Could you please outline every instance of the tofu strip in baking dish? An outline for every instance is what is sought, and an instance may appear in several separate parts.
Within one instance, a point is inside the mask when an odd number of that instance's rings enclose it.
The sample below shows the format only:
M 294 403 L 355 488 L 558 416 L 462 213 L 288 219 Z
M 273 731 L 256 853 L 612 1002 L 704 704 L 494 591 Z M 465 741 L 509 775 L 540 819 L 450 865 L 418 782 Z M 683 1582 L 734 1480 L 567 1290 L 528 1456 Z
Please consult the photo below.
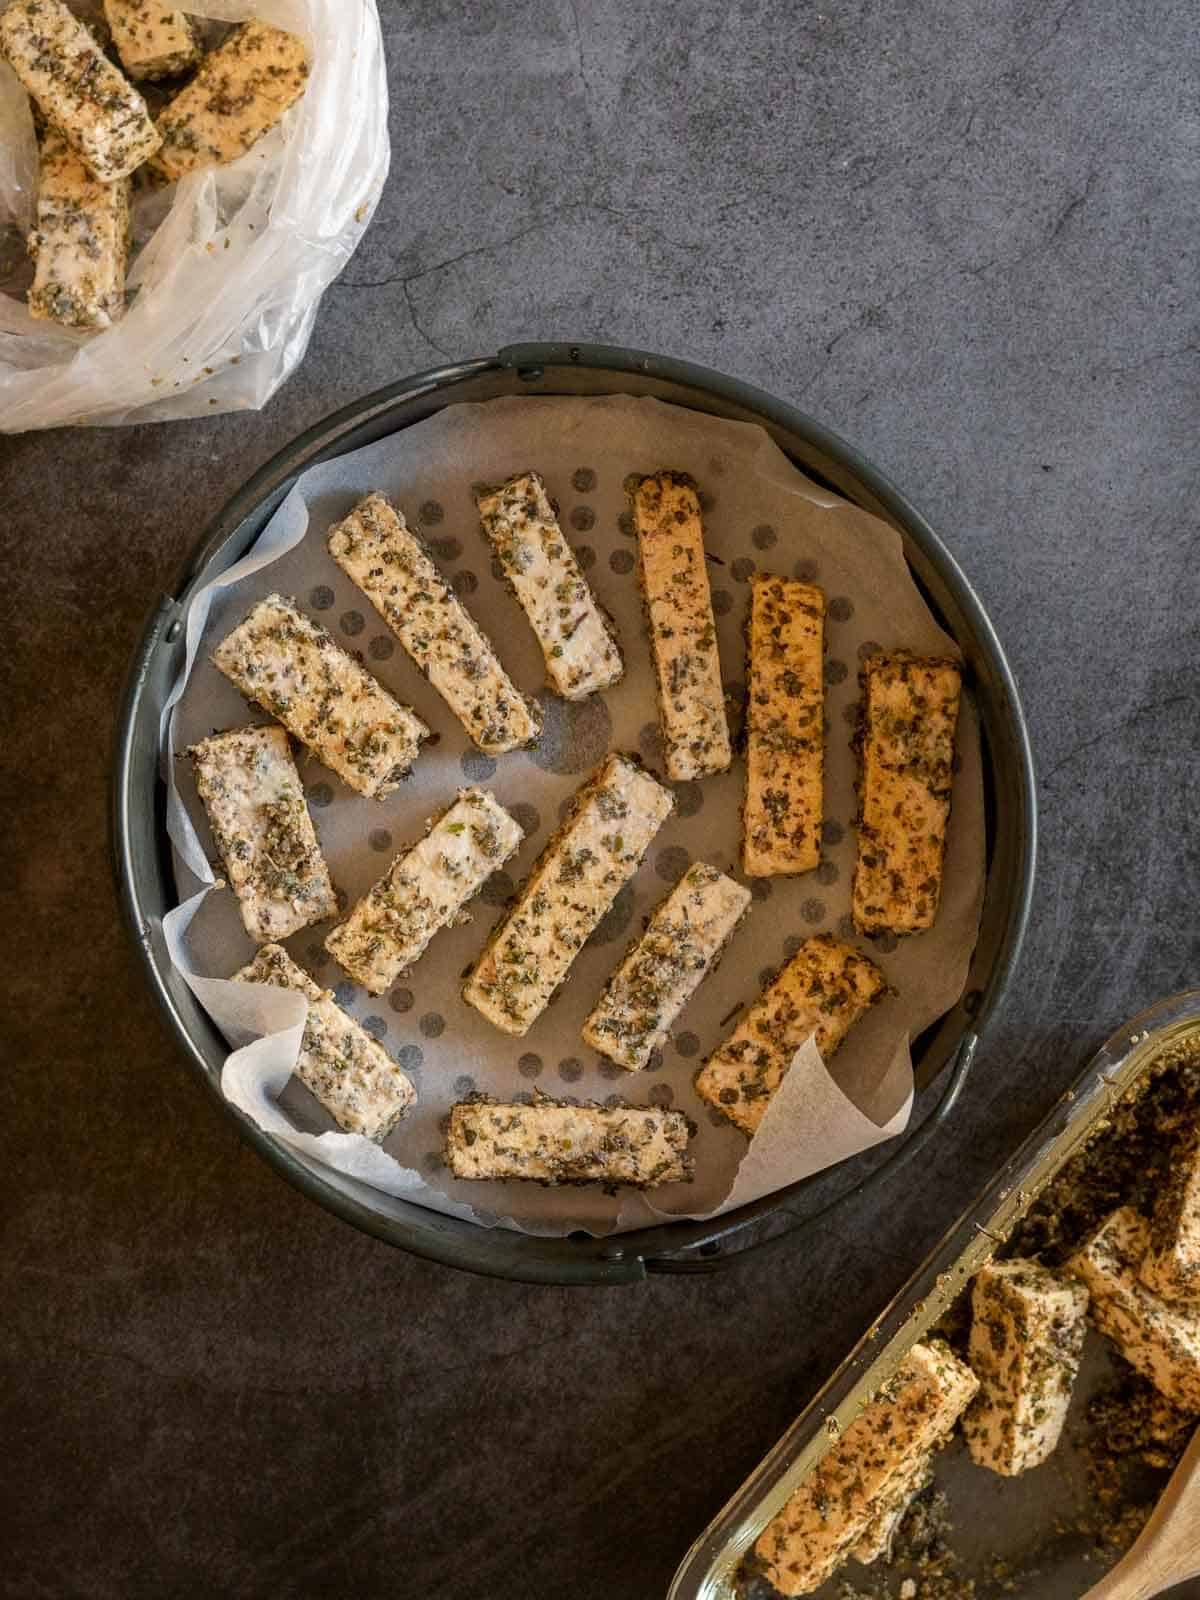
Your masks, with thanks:
M 525 832 L 489 792 L 473 788 L 460 791 L 457 801 L 439 817 L 431 819 L 424 839 L 397 857 L 385 875 L 356 906 L 347 920 L 328 935 L 324 944 L 340 965 L 373 995 L 378 995 L 420 958 L 433 936 L 441 929 L 465 918 L 465 907 L 487 880 L 518 848 Z
M 239 901 L 243 921 L 249 936 L 259 943 L 283 939 L 302 928 L 336 914 L 337 900 L 308 809 L 285 729 L 270 725 L 230 730 L 204 739 L 189 750 L 196 782 L 229 883 Z
M 299 611 L 293 602 L 275 593 L 259 603 L 214 651 L 213 662 L 249 700 L 262 706 L 352 788 L 368 797 L 382 796 L 395 788 L 409 771 L 429 730 L 410 708 L 400 704 L 318 624 Z
M 566 820 L 534 865 L 515 902 L 493 932 L 463 987 L 463 998 L 504 1033 L 524 1035 L 549 1002 L 585 942 L 639 866 L 649 844 L 674 805 L 673 796 L 629 758 L 614 753 L 578 791 Z
M 813 871 L 820 864 L 823 811 L 823 648 L 825 597 L 820 587 L 771 574 L 756 574 L 752 580 L 749 623 L 746 728 L 746 787 L 743 814 L 743 871 L 752 877 Z
M 536 740 L 542 725 L 541 709 L 514 686 L 489 642 L 440 573 L 421 541 L 408 528 L 403 517 L 381 494 L 371 494 L 328 534 L 328 547 L 333 558 L 365 594 L 480 750 L 496 755 Z
M 36 224 L 29 243 L 36 263 L 35 277 L 28 299 L 30 315 L 77 329 L 104 330 L 122 317 L 125 310 L 125 279 L 129 245 L 130 183 L 126 177 L 107 184 L 96 179 L 81 158 L 57 130 L 49 126 L 41 142 Z
M 198 60 L 201 53 L 195 29 L 190 20 L 182 11 L 169 9 L 158 0 L 104 0 L 104 11 L 121 63 L 130 77 L 140 80 L 157 79 L 182 72 Z
M 656 1107 L 573 1105 L 539 1095 L 533 1104 L 501 1104 L 482 1097 L 452 1107 L 445 1149 L 446 1165 L 456 1178 L 535 1181 L 547 1186 L 590 1183 L 645 1188 L 688 1179 L 692 1167 L 687 1151 L 689 1129 L 684 1113 Z
M 169 178 L 178 179 L 193 171 L 237 160 L 273 128 L 305 90 L 310 70 L 304 42 L 295 35 L 256 20 L 237 26 L 216 50 L 205 56 L 195 76 L 159 115 L 157 126 L 163 143 L 156 161 Z
M 693 780 L 728 769 L 732 757 L 698 494 L 695 485 L 685 475 L 665 470 L 628 484 L 638 542 L 641 582 L 656 679 L 666 774 L 673 781 Z
M 234 981 L 250 984 L 267 984 L 300 992 L 310 1002 L 295 1073 L 344 1131 L 379 1141 L 389 1134 L 416 1100 L 416 1091 L 410 1079 L 372 1036 L 336 1004 L 331 992 L 322 990 L 282 947 L 274 944 L 261 947 L 253 962 L 234 975 Z
M 112 183 L 128 176 L 157 150 L 161 142 L 141 95 L 105 55 L 84 23 L 60 0 L 17 0 L 0 9 L 0 51 L 51 125 L 59 130 L 99 182 Z
M 1088 1290 L 1072 1278 L 1060 1278 L 1033 1260 L 1014 1258 L 987 1264 L 976 1274 L 972 1288 L 972 1323 L 968 1358 L 981 1383 L 980 1393 L 964 1419 L 964 1431 L 972 1458 L 979 1464 L 1005 1476 L 1016 1476 L 1042 1463 L 1057 1447 L 1068 1409 L 1085 1336 Z
M 496 487 L 483 490 L 476 496 L 482 527 L 515 595 L 524 610 L 543 653 L 549 686 L 561 697 L 575 702 L 617 683 L 625 669 L 613 626 L 601 609 L 560 526 L 542 478 L 535 472 L 524 472 Z
M 757 1540 L 755 1550 L 771 1583 L 784 1596 L 806 1595 L 818 1589 L 873 1528 L 876 1518 L 891 1506 L 898 1491 L 907 1492 L 931 1453 L 943 1444 L 978 1389 L 978 1378 L 939 1339 L 913 1345 L 889 1382 L 829 1450 Z
M 751 1137 L 757 1131 L 769 1101 L 789 1069 L 797 1049 L 812 1035 L 823 1061 L 829 1060 L 856 1021 L 888 992 L 886 980 L 872 961 L 853 948 L 824 933 L 806 941 L 745 1015 L 730 1037 L 714 1052 L 697 1075 L 696 1089 L 699 1096 Z
M 1144 1375 L 1167 1399 L 1185 1411 L 1200 1412 L 1200 1302 L 1168 1301 L 1148 1289 L 1138 1274 L 1152 1242 L 1150 1224 L 1128 1205 L 1113 1212 L 1070 1260 L 1067 1268 L 1084 1282 L 1090 1294 L 1090 1316 L 1095 1326 L 1115 1344 L 1128 1363 Z
M 961 668 L 949 658 L 924 658 L 899 650 L 868 656 L 862 667 L 861 777 L 857 859 L 852 891 L 852 917 L 859 933 L 912 934 L 932 927 L 939 906 L 953 778 L 954 745 L 961 686 Z
M 600 1001 L 584 1024 L 581 1036 L 588 1045 L 630 1071 L 646 1067 L 654 1050 L 666 1041 L 672 1023 L 718 960 L 750 903 L 750 891 L 704 862 L 693 863 L 674 890 L 657 907 L 645 931 L 610 978 Z

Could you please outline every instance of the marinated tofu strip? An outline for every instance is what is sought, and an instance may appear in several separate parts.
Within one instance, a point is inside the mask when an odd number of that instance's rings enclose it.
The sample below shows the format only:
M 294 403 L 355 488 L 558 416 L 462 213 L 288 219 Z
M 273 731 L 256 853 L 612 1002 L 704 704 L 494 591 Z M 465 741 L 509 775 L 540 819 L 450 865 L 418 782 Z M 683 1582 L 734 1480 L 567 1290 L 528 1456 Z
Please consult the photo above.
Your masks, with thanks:
M 216 50 L 205 56 L 194 78 L 160 114 L 157 126 L 163 142 L 157 162 L 169 178 L 177 179 L 195 170 L 231 162 L 241 157 L 272 129 L 305 91 L 310 70 L 305 45 L 296 35 L 253 20 L 237 27 Z
M 294 1072 L 344 1131 L 380 1142 L 389 1134 L 416 1100 L 416 1091 L 410 1079 L 374 1038 L 335 1003 L 331 992 L 322 990 L 279 945 L 264 945 L 251 963 L 235 975 L 234 982 L 269 984 L 304 994 L 310 1004 Z
M 498 660 L 495 651 L 434 564 L 424 546 L 384 497 L 373 493 L 329 533 L 328 546 L 334 559 L 370 600 L 412 659 L 445 701 L 478 748 L 493 755 L 506 752 L 535 740 L 543 726 L 540 708 L 517 690 Z
M 0 12 L 0 50 L 49 123 L 59 130 L 98 181 L 110 184 L 126 177 L 158 150 L 160 139 L 141 96 L 105 55 L 87 28 L 61 0 L 15 0 Z
M 526 614 L 543 653 L 549 685 L 559 696 L 574 702 L 615 684 L 624 673 L 624 664 L 612 624 L 601 609 L 561 529 L 542 478 L 535 472 L 524 472 L 493 488 L 480 491 L 477 500 L 482 526 L 507 579 Z
M 655 1049 L 665 1043 L 673 1022 L 719 958 L 750 903 L 750 891 L 702 861 L 691 866 L 674 890 L 658 905 L 643 936 L 633 944 L 608 983 L 602 998 L 585 1023 L 581 1035 L 588 1045 L 630 1071 L 645 1067 Z
M 243 922 L 250 937 L 260 944 L 288 937 L 301 928 L 336 914 L 337 903 L 328 868 L 322 855 L 285 730 L 277 726 L 261 726 L 227 731 L 203 740 L 189 750 L 197 785 L 230 886 L 238 897 Z
M 124 314 L 126 269 L 129 243 L 130 185 L 126 177 L 107 184 L 97 180 L 59 131 L 49 126 L 41 143 L 36 226 L 29 243 L 36 262 L 35 278 L 27 299 L 31 316 L 77 329 L 106 330 Z
M 355 791 L 369 797 L 380 796 L 395 788 L 410 769 L 429 730 L 410 708 L 399 703 L 319 625 L 298 610 L 293 602 L 276 594 L 260 602 L 214 652 L 213 661 L 249 700 L 263 707 Z
M 1033 1261 L 1014 1258 L 989 1264 L 978 1272 L 973 1283 L 969 1362 L 980 1382 L 980 1391 L 964 1419 L 964 1432 L 974 1462 L 1005 1476 L 1017 1476 L 1047 1459 L 1057 1446 L 1067 1414 L 1085 1335 L 1088 1292 L 1081 1282 L 1058 1277 Z
M 951 659 L 921 658 L 903 650 L 869 656 L 862 667 L 863 701 L 861 740 L 861 816 L 858 826 L 858 854 L 852 893 L 854 927 L 861 933 L 914 933 L 933 926 L 939 905 L 951 795 L 955 737 L 961 685 L 960 666 Z
M 696 487 L 686 475 L 662 470 L 653 476 L 632 480 L 629 487 L 639 551 L 640 573 L 657 685 L 660 720 L 667 777 L 674 781 L 697 779 L 729 768 L 732 757 L 705 551 L 700 506 Z
M 628 758 L 614 753 L 578 791 L 568 817 L 535 864 L 516 901 L 493 932 L 463 989 L 463 998 L 503 1032 L 524 1035 L 549 1002 L 585 942 L 639 866 L 646 849 L 673 806 L 673 796 Z
M 1170 1401 L 1187 1411 L 1200 1412 L 1200 1306 L 1192 1302 L 1168 1302 L 1149 1290 L 1138 1275 L 1152 1238 L 1150 1224 L 1129 1206 L 1114 1211 L 1069 1262 L 1069 1270 L 1082 1279 L 1090 1293 L 1090 1317 L 1096 1327 L 1116 1345 L 1122 1355 Z
M 330 932 L 325 946 L 343 968 L 372 994 L 379 994 L 418 960 L 437 931 L 467 918 L 465 908 L 487 880 L 516 850 L 525 834 L 519 825 L 488 791 L 471 788 L 460 791 L 456 802 L 438 818 L 431 819 L 424 839 L 397 857 L 385 875 L 356 906 L 345 923 Z
M 501 1104 L 480 1097 L 452 1107 L 445 1149 L 446 1166 L 457 1179 L 530 1180 L 546 1185 L 601 1183 L 607 1187 L 628 1186 L 643 1189 L 688 1179 L 692 1167 L 687 1151 L 689 1132 L 685 1115 L 657 1107 L 574 1105 L 558 1102 L 539 1095 L 533 1104 Z
M 1185 1135 L 1178 1147 L 1167 1180 L 1155 1207 L 1148 1250 L 1141 1263 L 1139 1276 L 1146 1286 L 1164 1299 L 1200 1301 L 1200 1123 L 1196 1123 Z
M 979 1387 L 974 1374 L 939 1340 L 913 1346 L 891 1379 L 835 1443 L 760 1536 L 755 1547 L 770 1582 L 785 1596 L 807 1595 L 820 1587 L 866 1535 L 880 1511 L 888 1506 L 897 1486 L 910 1479 L 916 1466 L 944 1441 Z
M 165 7 L 160 0 L 104 0 L 104 11 L 121 63 L 130 77 L 139 80 L 157 79 L 182 72 L 199 60 L 201 53 L 195 29 L 187 16 L 181 11 Z
M 799 1047 L 812 1035 L 823 1061 L 830 1059 L 856 1021 L 888 992 L 886 980 L 872 961 L 850 946 L 822 933 L 806 941 L 746 1014 L 730 1036 L 707 1061 L 695 1079 L 698 1095 L 751 1137 L 756 1132 L 771 1097 L 786 1074 Z
M 881 1500 L 861 1538 L 851 1549 L 850 1555 L 864 1566 L 881 1559 L 890 1560 L 893 1548 L 900 1526 L 913 1502 L 933 1481 L 932 1453 L 915 1457 L 910 1467 L 900 1474 L 898 1481 Z
M 746 723 L 746 788 L 743 815 L 743 871 L 754 876 L 809 872 L 820 864 L 823 811 L 823 642 L 825 598 L 820 587 L 770 574 L 757 574 L 753 577 L 748 635 L 748 673 Z

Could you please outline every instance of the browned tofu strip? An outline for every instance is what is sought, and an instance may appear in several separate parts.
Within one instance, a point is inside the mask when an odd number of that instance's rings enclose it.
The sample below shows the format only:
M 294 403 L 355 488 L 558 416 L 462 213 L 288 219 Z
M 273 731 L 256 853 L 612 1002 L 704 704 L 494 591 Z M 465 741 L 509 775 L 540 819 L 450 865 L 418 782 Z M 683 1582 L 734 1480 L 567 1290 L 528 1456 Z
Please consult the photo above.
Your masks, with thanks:
M 946 1439 L 979 1386 L 973 1372 L 937 1339 L 914 1345 L 889 1382 L 837 1440 L 758 1539 L 755 1548 L 770 1582 L 784 1596 L 806 1595 L 820 1588 L 871 1529 L 877 1516 L 888 1508 L 899 1486 L 906 1487 L 915 1472 Z
M 751 1137 L 757 1130 L 771 1098 L 791 1066 L 796 1051 L 811 1034 L 823 1060 L 828 1062 L 856 1021 L 887 992 L 887 982 L 873 962 L 853 948 L 824 933 L 806 941 L 743 1018 L 729 1038 L 710 1057 L 696 1077 L 697 1094 Z
M 773 574 L 758 574 L 753 578 L 748 638 L 746 789 L 743 817 L 743 870 L 753 876 L 809 872 L 819 866 L 823 812 L 823 640 L 825 596 L 819 587 Z
M 704 544 L 700 504 L 695 484 L 683 474 L 664 470 L 629 484 L 634 523 L 638 538 L 640 572 L 657 686 L 666 775 L 673 781 L 697 779 L 729 768 L 732 757 Z
M 863 716 L 861 738 L 861 816 L 858 827 L 858 855 L 852 894 L 852 916 L 858 932 L 908 934 L 931 928 L 939 906 L 953 774 L 954 745 L 962 675 L 958 663 L 948 658 L 921 658 L 903 650 L 869 656 L 863 665 Z

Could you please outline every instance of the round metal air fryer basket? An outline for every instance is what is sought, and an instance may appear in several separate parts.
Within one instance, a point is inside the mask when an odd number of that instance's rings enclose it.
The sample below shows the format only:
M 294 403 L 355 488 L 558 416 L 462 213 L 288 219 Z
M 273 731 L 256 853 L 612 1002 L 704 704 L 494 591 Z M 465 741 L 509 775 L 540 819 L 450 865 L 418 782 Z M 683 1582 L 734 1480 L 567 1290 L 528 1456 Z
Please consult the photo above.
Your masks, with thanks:
M 755 388 L 692 364 L 615 347 L 539 343 L 510 347 L 496 355 L 421 373 L 359 400 L 302 435 L 259 471 L 214 520 L 176 586 L 154 609 L 133 662 L 119 718 L 114 769 L 113 846 L 120 893 L 155 997 L 190 1064 L 259 1153 L 299 1189 L 351 1224 L 416 1254 L 477 1272 L 535 1282 L 590 1284 L 637 1281 L 650 1272 L 698 1272 L 802 1230 L 906 1163 L 942 1127 L 971 1065 L 981 1034 L 1006 993 L 1024 936 L 1035 869 L 1036 815 L 1032 760 L 1016 686 L 994 631 L 974 591 L 929 525 L 899 492 L 850 446 L 803 413 Z M 962 999 L 912 1045 L 920 1096 L 911 1129 L 901 1141 L 706 1223 L 677 1222 L 604 1240 L 583 1236 L 541 1238 L 455 1220 L 359 1184 L 289 1149 L 227 1104 L 218 1085 L 227 1046 L 167 959 L 160 922 L 176 900 L 157 750 L 162 706 L 182 663 L 185 612 L 193 593 L 245 553 L 303 469 L 409 426 L 447 405 L 517 394 L 609 394 L 647 395 L 719 416 L 760 423 L 801 470 L 899 529 L 915 579 L 939 621 L 959 642 L 981 719 L 987 816 L 987 882 L 979 937 Z

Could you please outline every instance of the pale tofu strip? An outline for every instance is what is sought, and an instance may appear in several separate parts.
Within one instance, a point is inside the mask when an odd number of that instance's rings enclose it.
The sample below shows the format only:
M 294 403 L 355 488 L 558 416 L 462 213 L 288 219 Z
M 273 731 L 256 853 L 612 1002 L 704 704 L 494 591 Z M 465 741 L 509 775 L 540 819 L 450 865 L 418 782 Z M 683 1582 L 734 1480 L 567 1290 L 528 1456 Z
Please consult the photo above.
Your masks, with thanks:
M 455 1178 L 535 1181 L 545 1185 L 596 1183 L 644 1188 L 686 1180 L 690 1174 L 687 1118 L 680 1112 L 655 1107 L 570 1105 L 539 1096 L 533 1104 L 500 1104 L 481 1098 L 453 1106 L 445 1148 L 445 1162 Z
M 305 90 L 310 70 L 305 44 L 296 35 L 253 20 L 236 28 L 216 50 L 205 56 L 194 78 L 159 115 L 157 126 L 163 142 L 157 164 L 174 180 L 196 170 L 232 162 L 243 155 L 274 127 Z
M 343 1131 L 379 1141 L 389 1134 L 416 1100 L 414 1084 L 384 1049 L 365 1029 L 336 1005 L 331 992 L 323 990 L 277 945 L 264 945 L 253 962 L 234 975 L 234 982 L 267 984 L 300 992 L 308 1001 L 308 1011 L 295 1073 Z
M 335 893 L 308 809 L 286 731 L 278 726 L 235 729 L 207 738 L 189 749 L 198 790 L 231 888 L 238 898 L 245 931 L 259 944 L 284 938 L 304 927 L 335 915 L 337 908 Z
M 653 476 L 631 480 L 629 487 L 639 552 L 640 574 L 657 685 L 660 722 L 667 776 L 673 781 L 693 780 L 727 769 L 732 757 L 698 494 L 692 480 L 676 472 L 661 471 Z
M 961 669 L 952 659 L 917 657 L 903 650 L 869 656 L 862 667 L 861 785 L 857 860 L 852 892 L 852 912 L 855 928 L 862 933 L 910 934 L 932 927 L 939 906 L 952 785 L 955 735 L 961 687 Z
M 807 1595 L 821 1586 L 866 1534 L 879 1510 L 888 1505 L 897 1484 L 911 1477 L 915 1465 L 946 1439 L 979 1386 L 974 1374 L 940 1340 L 914 1344 L 889 1382 L 838 1439 L 760 1536 L 754 1548 L 772 1585 L 785 1596 Z
M 383 496 L 373 493 L 329 533 L 328 547 L 335 561 L 370 600 L 420 670 L 440 694 L 478 748 L 492 755 L 507 752 L 535 740 L 543 727 L 540 708 L 520 693 L 504 670 L 492 646 L 434 564 L 425 547 Z
M 1071 1259 L 1067 1267 L 1085 1283 L 1090 1293 L 1090 1317 L 1099 1331 L 1112 1340 L 1126 1360 L 1141 1373 L 1171 1402 L 1188 1411 L 1200 1411 L 1200 1306 L 1193 1302 L 1168 1302 L 1149 1290 L 1138 1275 L 1151 1241 L 1151 1225 L 1129 1206 L 1114 1211 Z
M 812 1035 L 823 1061 L 829 1061 L 855 1022 L 887 993 L 887 982 L 873 962 L 852 947 L 822 933 L 806 941 L 748 1011 L 728 1039 L 713 1053 L 696 1077 L 697 1094 L 751 1137 L 758 1129 L 770 1098 L 784 1078 L 799 1047 Z
M 718 960 L 752 899 L 748 890 L 706 863 L 693 863 L 674 890 L 657 907 L 644 934 L 630 948 L 583 1027 L 582 1037 L 589 1046 L 630 1071 L 645 1067 L 655 1049 L 666 1042 L 671 1025 Z
M 515 902 L 493 932 L 463 989 L 463 998 L 504 1033 L 524 1035 L 549 1002 L 585 942 L 639 866 L 649 844 L 674 805 L 673 796 L 630 759 L 614 753 L 578 791 L 567 819 L 534 865 Z
M 256 605 L 244 621 L 215 649 L 213 662 L 249 700 L 263 707 L 355 791 L 369 797 L 380 796 L 395 788 L 410 769 L 429 730 L 410 708 L 400 704 L 320 626 L 280 595 L 272 595 Z
M 130 77 L 140 80 L 156 79 L 180 73 L 194 64 L 201 54 L 196 32 L 190 20 L 182 11 L 170 9 L 157 0 L 104 0 L 104 11 L 121 63 Z
M 525 472 L 476 496 L 482 527 L 515 595 L 524 610 L 543 653 L 549 686 L 561 697 L 574 702 L 617 683 L 625 669 L 613 626 L 601 609 L 561 529 L 542 478 L 535 472 Z
M 746 724 L 746 787 L 743 814 L 743 870 L 752 877 L 813 871 L 820 864 L 823 811 L 823 647 L 825 596 L 819 587 L 771 574 L 754 575 L 748 629 L 748 670 Z
M 99 182 L 111 183 L 128 176 L 158 149 L 160 141 L 141 95 L 109 61 L 87 28 L 61 0 L 15 0 L 0 12 L 0 50 L 49 123 L 60 131 Z
M 1149 1247 L 1140 1265 L 1140 1277 L 1146 1286 L 1165 1299 L 1200 1301 L 1200 1121 L 1184 1135 L 1175 1153 L 1166 1182 L 1161 1191 L 1154 1210 Z
M 519 825 L 487 791 L 473 788 L 460 791 L 456 803 L 430 822 L 424 839 L 397 857 L 385 875 L 356 906 L 346 921 L 326 937 L 326 948 L 346 971 L 373 995 L 381 993 L 404 971 L 414 965 L 438 930 L 466 919 L 466 906 L 488 879 L 517 850 L 524 835 Z
M 35 278 L 27 299 L 30 315 L 77 329 L 104 330 L 123 316 L 125 308 L 125 279 L 129 245 L 130 185 L 127 177 L 108 183 L 99 182 L 57 129 L 49 126 L 41 143 L 36 225 L 29 242 L 36 262 Z
M 903 1519 L 916 1498 L 933 1480 L 933 1457 L 932 1453 L 916 1457 L 877 1505 L 861 1539 L 851 1548 L 850 1555 L 863 1565 L 869 1565 L 880 1559 L 890 1559 L 894 1543 Z
M 974 1462 L 1004 1476 L 1015 1476 L 1041 1464 L 1057 1447 L 1069 1406 L 1086 1331 L 1087 1289 L 1079 1281 L 1060 1278 L 1035 1262 L 1015 1258 L 989 1264 L 978 1272 L 972 1285 L 972 1322 L 968 1359 L 982 1386 L 964 1421 L 964 1432 Z

